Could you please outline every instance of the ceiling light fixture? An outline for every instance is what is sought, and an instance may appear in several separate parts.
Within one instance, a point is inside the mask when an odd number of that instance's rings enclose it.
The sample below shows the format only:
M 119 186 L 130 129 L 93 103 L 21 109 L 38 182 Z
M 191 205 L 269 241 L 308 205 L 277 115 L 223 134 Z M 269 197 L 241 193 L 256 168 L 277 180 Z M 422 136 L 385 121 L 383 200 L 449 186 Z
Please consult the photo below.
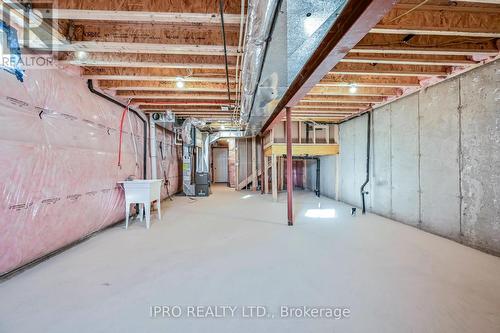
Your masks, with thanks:
M 349 92 L 352 94 L 356 93 L 358 89 L 356 84 L 352 83 L 353 84 L 350 84 Z
M 88 53 L 84 51 L 76 51 L 75 54 L 76 59 L 81 60 L 79 61 L 86 60 L 88 57 Z
M 185 84 L 184 82 L 184 78 L 179 76 L 177 76 L 176 79 L 177 82 L 176 83 L 177 88 L 181 88 L 180 89 L 184 88 Z

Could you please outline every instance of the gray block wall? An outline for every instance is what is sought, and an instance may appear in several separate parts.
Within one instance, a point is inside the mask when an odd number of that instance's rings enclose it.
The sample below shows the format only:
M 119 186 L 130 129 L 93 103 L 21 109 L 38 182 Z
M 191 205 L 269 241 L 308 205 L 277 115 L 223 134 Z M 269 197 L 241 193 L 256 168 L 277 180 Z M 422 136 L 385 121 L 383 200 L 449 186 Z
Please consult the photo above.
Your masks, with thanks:
M 433 86 L 374 110 L 372 114 L 371 131 L 371 151 L 369 193 L 367 203 L 372 212 L 500 256 L 500 131 L 499 60 Z M 361 203 L 360 186 L 365 179 L 367 115 L 342 123 L 340 129 L 341 152 L 340 157 L 340 200 L 359 207 Z
M 342 201 L 358 207 L 361 206 L 360 188 L 365 179 L 366 173 L 366 146 L 367 124 L 367 116 L 365 115 L 342 124 L 339 129 L 340 137 L 340 184 L 339 195 Z

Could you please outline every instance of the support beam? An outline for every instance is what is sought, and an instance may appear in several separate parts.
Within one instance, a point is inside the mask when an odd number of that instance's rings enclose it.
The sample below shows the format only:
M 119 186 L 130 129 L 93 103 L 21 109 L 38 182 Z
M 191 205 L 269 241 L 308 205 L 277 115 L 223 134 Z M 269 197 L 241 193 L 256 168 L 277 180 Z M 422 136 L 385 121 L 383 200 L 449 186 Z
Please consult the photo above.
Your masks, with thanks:
M 360 87 L 386 87 L 391 88 L 414 87 L 421 87 L 417 77 L 385 76 L 380 77 L 374 76 L 343 75 L 339 74 L 327 74 L 315 87 L 329 86 L 336 87 L 343 87 L 348 86 L 353 83 Z
M 81 41 L 67 44 L 60 44 L 53 45 L 52 51 L 63 52 L 74 52 L 78 51 L 91 52 L 105 52 L 128 53 L 140 53 L 167 54 L 204 55 L 224 55 L 223 45 L 199 45 L 177 44 L 136 43 L 134 42 L 110 42 L 88 41 Z M 237 56 L 237 46 L 227 46 L 228 56 Z M 43 45 L 37 49 L 43 50 L 46 49 Z
M 409 36 L 405 34 L 398 35 L 384 34 L 373 34 L 369 33 L 356 46 L 351 49 L 351 53 L 391 54 L 424 55 L 439 55 L 472 56 L 477 55 L 492 56 L 496 56 L 499 52 L 495 39 L 489 38 L 456 37 L 446 36 L 435 36 L 423 35 Z
M 258 179 L 257 174 L 257 153 L 256 136 L 252 137 L 251 146 L 252 152 L 251 150 L 251 155 L 252 161 L 251 159 L 252 165 L 252 191 L 256 191 L 257 189 L 257 183 Z
M 159 106 L 164 105 L 162 106 L 183 105 L 190 105 L 194 106 L 195 105 L 199 106 L 206 105 L 218 105 L 220 106 L 227 105 L 227 100 L 196 100 L 192 101 L 180 100 L 166 100 L 168 99 L 162 100 L 154 101 L 146 99 L 138 99 L 134 100 L 132 104 L 137 105 L 155 105 Z
M 179 13 L 218 13 L 218 1 L 191 1 L 187 0 L 179 1 L 132 1 L 116 0 L 94 1 L 70 0 L 59 0 L 55 3 L 55 7 L 59 9 L 73 9 L 77 8 L 82 10 L 125 11 L 136 11 L 160 13 L 168 12 Z M 227 14 L 240 14 L 240 1 L 225 1 L 224 12 L 224 16 Z M 33 5 L 37 5 L 37 1 L 32 1 Z
M 68 64 L 89 67 L 107 67 L 140 68 L 158 68 L 201 69 L 217 69 L 221 70 L 225 69 L 223 56 L 197 56 L 179 55 L 157 54 L 101 53 L 90 53 L 77 55 L 71 52 L 63 53 L 58 56 L 58 63 L 63 65 Z M 236 57 L 228 57 L 229 69 L 235 69 Z
M 325 37 L 303 67 L 283 96 L 270 117 L 263 127 L 263 133 L 276 124 L 275 120 L 284 117 L 282 112 L 285 107 L 293 107 L 318 83 L 319 83 L 328 72 L 345 57 L 348 52 L 372 29 L 395 4 L 395 1 L 389 0 L 358 0 L 354 1 L 348 1 L 344 8 L 330 28 Z
M 377 64 L 345 63 L 341 63 L 334 67 L 330 73 L 334 74 L 357 75 L 390 76 L 406 76 L 423 77 L 446 76 L 449 72 L 449 67 L 443 66 L 424 66 L 406 65 L 384 64 Z
M 263 154 L 264 166 L 264 173 L 263 171 L 264 177 L 264 193 L 267 194 L 269 193 L 269 181 L 268 183 L 269 175 L 269 164 L 268 157 Z
M 265 176 L 266 173 L 264 169 L 265 169 L 265 165 L 264 148 L 264 136 L 260 136 L 260 159 L 261 179 L 261 194 L 264 194 L 265 192 L 265 186 L 264 184 L 266 179 Z
M 306 96 L 313 96 L 317 95 L 324 96 L 376 96 L 380 97 L 386 96 L 401 95 L 401 89 L 395 88 L 387 88 L 365 87 L 357 87 L 357 91 L 352 92 L 349 87 L 331 87 L 317 86 L 311 90 Z
M 371 31 L 371 33 L 394 34 L 431 35 L 451 36 L 474 37 L 499 38 L 500 34 L 498 18 L 500 14 L 500 8 L 496 7 L 484 8 L 468 6 L 442 6 L 424 5 L 416 8 L 414 4 L 402 4 L 394 7 Z
M 286 124 L 287 128 L 286 132 L 287 154 L 286 156 L 287 160 L 287 199 L 288 221 L 288 225 L 293 227 L 293 191 L 292 158 L 292 115 L 291 108 L 287 106 L 286 111 Z
M 117 75 L 111 74 L 85 74 L 81 76 L 86 79 L 97 80 L 117 80 L 140 81 L 164 81 L 175 82 L 179 79 L 175 76 L 166 76 L 146 74 L 147 75 L 138 75 L 130 74 L 126 75 L 118 74 Z M 183 77 L 184 82 L 224 83 L 227 81 L 224 77 L 199 77 L 193 76 L 191 77 Z M 230 82 L 233 83 L 236 81 L 230 77 Z
M 428 66 L 465 66 L 477 64 L 477 62 L 465 56 L 453 56 L 417 55 L 404 55 L 400 54 L 396 56 L 392 55 L 378 54 L 360 54 L 350 53 L 346 58 L 342 59 L 342 63 L 356 63 L 379 64 L 413 65 Z
M 137 99 L 171 99 L 188 100 L 222 100 L 227 97 L 227 95 L 214 93 L 196 92 L 172 92 L 168 93 L 162 92 L 135 91 L 134 91 L 118 91 L 115 96 L 128 99 L 130 98 Z
M 219 25 L 221 19 L 219 13 L 195 13 L 173 12 L 159 12 L 107 10 L 89 10 L 69 9 L 57 8 L 53 10 L 47 10 L 41 11 L 44 17 L 56 19 L 82 20 L 101 21 L 145 22 L 150 23 L 191 24 L 204 25 L 208 24 L 215 25 Z M 240 15 L 236 14 L 226 14 L 224 16 L 224 23 L 230 25 L 235 25 L 240 23 Z
M 162 91 L 169 92 L 173 91 L 200 92 L 227 92 L 226 83 L 211 83 L 201 82 L 185 81 L 184 88 L 178 88 L 175 81 L 142 81 L 138 80 L 134 81 L 125 81 L 101 80 L 98 83 L 101 89 L 117 90 L 118 91 L 124 90 L 147 91 Z M 232 85 L 231 90 L 232 92 L 236 90 L 236 86 Z
M 278 192 L 277 185 L 278 187 L 277 180 L 277 158 L 275 154 L 272 154 L 271 158 L 272 178 L 272 183 L 271 181 L 272 189 L 272 195 L 273 199 L 275 202 L 278 201 Z

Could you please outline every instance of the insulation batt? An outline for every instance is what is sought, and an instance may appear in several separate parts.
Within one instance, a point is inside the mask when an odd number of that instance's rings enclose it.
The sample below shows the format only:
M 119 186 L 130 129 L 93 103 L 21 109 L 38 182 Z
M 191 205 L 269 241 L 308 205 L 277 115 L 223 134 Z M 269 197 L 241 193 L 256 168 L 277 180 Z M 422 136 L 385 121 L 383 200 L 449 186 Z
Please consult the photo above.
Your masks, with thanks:
M 0 275 L 125 218 L 124 195 L 116 183 L 129 177 L 142 179 L 143 143 L 143 125 L 136 115 L 129 112 L 124 124 L 121 169 L 117 165 L 119 127 L 121 108 L 91 93 L 82 79 L 57 69 L 27 71 L 25 83 L 21 83 L 12 75 L 6 72 L 0 72 L 0 166 Z M 170 136 L 160 132 L 156 137 L 162 141 L 163 157 L 159 162 L 159 175 L 168 177 L 171 194 L 176 192 L 178 182 L 177 152 Z M 148 175 L 150 175 L 150 163 L 148 159 Z M 166 187 L 161 194 L 166 197 Z

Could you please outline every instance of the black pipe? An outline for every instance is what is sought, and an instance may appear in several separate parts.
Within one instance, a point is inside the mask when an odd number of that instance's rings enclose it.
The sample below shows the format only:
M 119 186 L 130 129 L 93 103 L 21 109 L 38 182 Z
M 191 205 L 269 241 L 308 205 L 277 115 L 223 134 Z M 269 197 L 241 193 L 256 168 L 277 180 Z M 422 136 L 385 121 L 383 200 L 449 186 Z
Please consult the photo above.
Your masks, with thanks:
M 303 156 L 293 156 L 292 158 L 296 160 L 316 160 L 317 164 L 316 165 L 316 188 L 314 191 L 317 197 L 320 197 L 321 193 L 320 188 L 320 159 L 319 157 Z M 307 172 L 307 170 L 304 171 Z
M 320 158 L 316 158 L 316 164 L 317 162 L 316 169 L 316 193 L 317 197 L 320 197 Z
M 221 19 L 221 23 L 223 42 L 224 51 L 225 63 L 226 81 L 227 85 L 228 103 L 230 106 L 231 102 L 231 98 L 230 87 L 229 76 L 228 63 L 227 48 L 226 37 L 225 33 L 224 14 L 224 7 L 223 0 L 219 0 L 219 7 Z
M 144 135 L 144 142 L 143 149 L 144 153 L 143 158 L 143 178 L 147 180 L 147 139 L 148 123 L 147 119 L 144 119 L 141 114 L 137 111 L 118 101 L 113 98 L 94 89 L 92 80 L 89 79 L 87 82 L 88 88 L 91 92 L 115 104 L 124 108 L 128 107 L 130 111 L 136 115 L 143 123 Z
M 360 192 L 361 190 L 362 204 L 362 214 L 366 214 L 366 212 L 365 195 L 369 193 L 368 191 L 365 191 L 365 188 L 368 183 L 370 179 L 369 175 L 370 157 L 371 134 L 371 112 L 368 112 L 367 125 L 367 148 L 366 169 L 366 177 L 365 181 L 361 187 Z

